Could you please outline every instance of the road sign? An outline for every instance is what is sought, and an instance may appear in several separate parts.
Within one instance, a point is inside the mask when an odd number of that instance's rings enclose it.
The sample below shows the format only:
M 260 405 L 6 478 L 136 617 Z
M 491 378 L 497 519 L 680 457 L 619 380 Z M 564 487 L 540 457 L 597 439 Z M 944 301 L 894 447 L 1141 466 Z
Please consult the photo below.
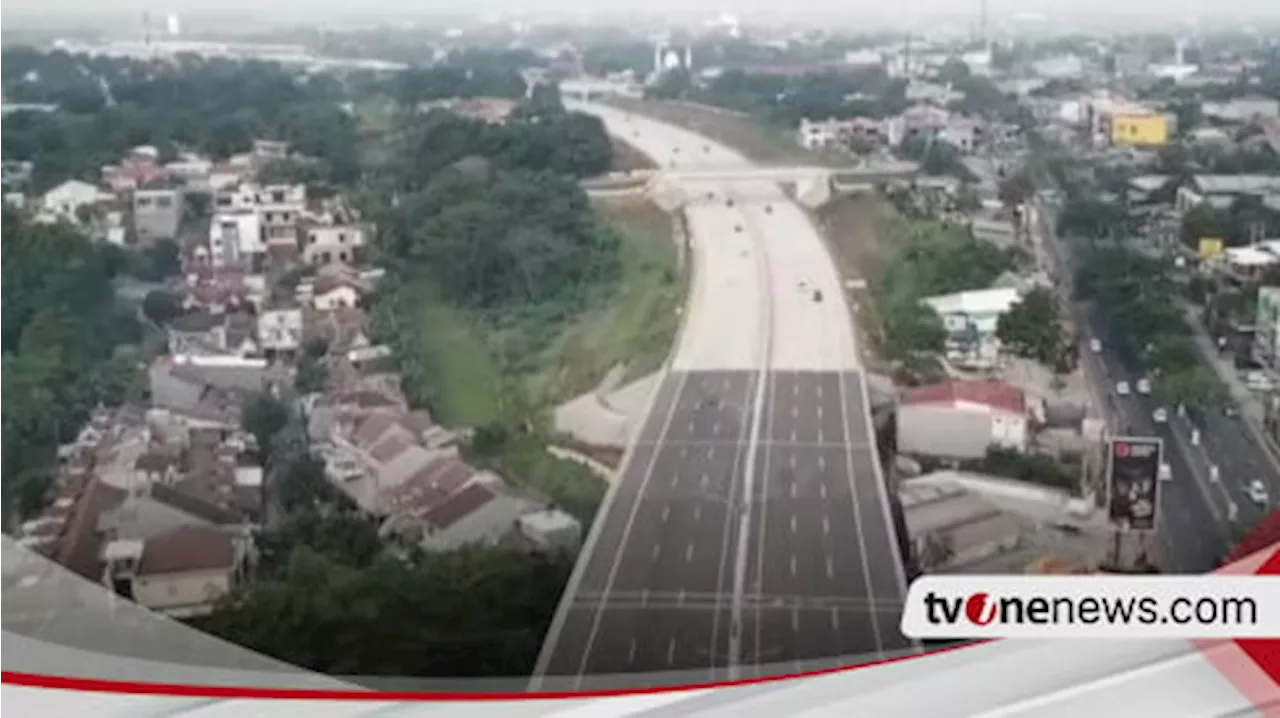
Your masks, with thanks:
M 1117 527 L 1126 530 L 1155 530 L 1158 506 L 1159 474 L 1162 461 L 1162 439 L 1151 437 L 1116 437 L 1109 440 L 1108 455 L 1108 517 Z

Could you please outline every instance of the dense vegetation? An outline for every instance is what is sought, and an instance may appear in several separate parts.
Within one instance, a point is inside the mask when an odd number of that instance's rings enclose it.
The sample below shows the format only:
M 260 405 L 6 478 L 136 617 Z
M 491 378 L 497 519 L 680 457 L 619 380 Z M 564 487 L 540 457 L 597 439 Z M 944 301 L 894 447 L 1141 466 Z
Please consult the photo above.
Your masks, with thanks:
M 32 224 L 7 207 L 3 215 L 3 495 L 6 520 L 40 507 L 48 487 L 57 446 L 75 438 L 89 412 L 100 403 L 113 404 L 122 399 L 130 387 L 137 359 L 131 352 L 117 350 L 117 344 L 137 342 L 141 333 L 132 313 L 114 303 L 111 278 L 124 264 L 119 254 L 96 246 L 68 227 Z
M 1083 257 L 1075 284 L 1079 298 L 1096 300 L 1100 306 L 1107 307 L 1112 343 L 1131 366 L 1159 377 L 1154 389 L 1171 403 L 1193 404 L 1214 400 L 1220 397 L 1222 389 L 1216 378 L 1204 362 L 1193 342 L 1184 316 L 1180 313 L 1176 296 L 1177 290 L 1167 266 L 1159 260 L 1119 243 L 1099 243 L 1091 246 Z

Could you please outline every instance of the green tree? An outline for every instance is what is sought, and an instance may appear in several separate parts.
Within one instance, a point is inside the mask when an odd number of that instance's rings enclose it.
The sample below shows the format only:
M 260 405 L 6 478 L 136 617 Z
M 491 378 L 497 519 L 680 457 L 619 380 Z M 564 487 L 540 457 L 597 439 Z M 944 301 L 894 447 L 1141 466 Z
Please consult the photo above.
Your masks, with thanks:
M 163 325 L 181 315 L 183 310 L 178 298 L 171 293 L 164 290 L 152 290 L 145 295 L 142 305 L 142 311 L 147 318 L 156 324 Z
M 1067 341 L 1057 313 L 1056 299 L 1049 290 L 1038 288 L 1029 292 L 998 320 L 996 334 L 1005 349 L 1018 356 L 1028 358 L 1052 367 L 1058 365 Z
M 255 438 L 260 454 L 268 465 L 273 453 L 273 446 L 275 438 L 290 420 L 290 412 L 287 405 L 279 399 L 269 394 L 258 394 L 245 404 L 242 417 L 242 424 Z

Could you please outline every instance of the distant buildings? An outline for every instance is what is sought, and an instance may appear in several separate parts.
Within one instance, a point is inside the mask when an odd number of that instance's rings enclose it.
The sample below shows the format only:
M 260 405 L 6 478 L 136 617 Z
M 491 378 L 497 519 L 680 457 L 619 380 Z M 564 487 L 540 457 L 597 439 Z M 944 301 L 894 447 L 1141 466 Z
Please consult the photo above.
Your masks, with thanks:
M 903 392 L 897 414 L 897 447 L 900 452 L 909 455 L 963 459 L 982 458 L 992 446 L 1024 452 L 1028 445 L 1031 408 L 1026 395 L 1018 388 L 995 381 L 952 381 L 909 389 Z

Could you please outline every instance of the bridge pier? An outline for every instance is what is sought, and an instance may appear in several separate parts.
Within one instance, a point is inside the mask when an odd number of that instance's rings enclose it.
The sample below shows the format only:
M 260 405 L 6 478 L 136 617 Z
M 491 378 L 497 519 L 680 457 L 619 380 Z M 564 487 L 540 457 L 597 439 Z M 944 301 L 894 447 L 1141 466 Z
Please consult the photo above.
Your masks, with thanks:
M 816 209 L 830 200 L 832 196 L 831 174 L 827 173 L 822 173 L 812 177 L 798 180 L 796 184 L 796 200 L 810 209 Z

